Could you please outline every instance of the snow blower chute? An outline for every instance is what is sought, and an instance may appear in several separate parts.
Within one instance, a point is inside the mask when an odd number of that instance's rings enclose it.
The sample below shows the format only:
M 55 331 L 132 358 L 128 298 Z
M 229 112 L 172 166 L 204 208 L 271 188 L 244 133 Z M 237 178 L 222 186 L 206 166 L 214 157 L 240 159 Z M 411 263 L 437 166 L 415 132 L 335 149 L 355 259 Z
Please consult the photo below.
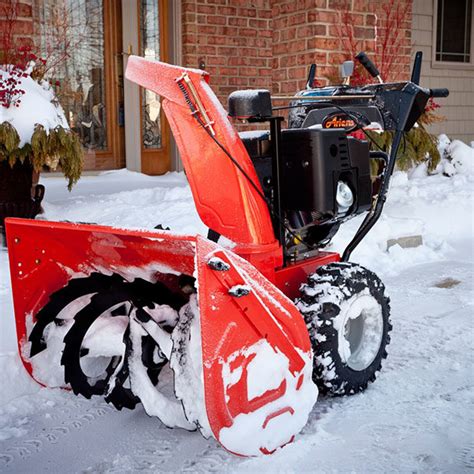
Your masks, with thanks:
M 179 235 L 169 231 L 134 231 L 88 224 L 6 219 L 6 227 L 19 348 L 25 366 L 37 381 L 47 386 L 66 387 L 85 397 L 102 396 L 117 408 L 133 408 L 141 402 L 148 414 L 159 417 L 166 426 L 200 430 L 205 437 L 213 436 L 228 450 L 239 455 L 267 454 L 292 441 L 306 423 L 319 392 L 336 395 L 355 393 L 365 389 L 380 369 L 390 331 L 389 306 L 382 282 L 371 272 L 346 260 L 380 215 L 403 131 L 411 129 L 430 96 L 445 95 L 447 91 L 429 91 L 418 86 L 416 81 L 353 88 L 348 83 L 332 90 L 310 89 L 293 97 L 300 119 L 291 129 L 281 130 L 281 117 L 275 116 L 269 91 L 239 91 L 229 96 L 229 116 L 269 125 L 269 130 L 238 135 L 209 86 L 207 73 L 131 56 L 128 61 L 127 78 L 159 94 L 182 159 L 200 218 L 209 228 L 208 237 Z M 350 136 L 350 132 L 375 120 L 396 131 L 391 155 L 370 151 L 367 142 Z M 362 212 L 368 215 L 343 255 L 322 251 L 342 222 Z M 174 374 L 174 393 L 164 393 L 160 382 L 163 366 L 168 363 Z M 376 194 L 369 172 L 371 158 L 385 163 Z M 302 123 L 311 116 L 311 127 Z

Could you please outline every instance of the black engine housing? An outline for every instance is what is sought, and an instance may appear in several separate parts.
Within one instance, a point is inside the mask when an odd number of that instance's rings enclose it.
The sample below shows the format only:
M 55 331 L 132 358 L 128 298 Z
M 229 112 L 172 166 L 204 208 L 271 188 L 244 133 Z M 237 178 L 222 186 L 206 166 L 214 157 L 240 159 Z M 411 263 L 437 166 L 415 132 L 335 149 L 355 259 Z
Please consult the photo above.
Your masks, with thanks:
M 369 147 L 367 142 L 347 136 L 344 130 L 328 130 L 316 128 L 283 130 L 281 135 L 280 158 L 280 187 L 282 210 L 288 213 L 299 211 L 310 213 L 315 224 L 338 220 L 363 212 L 370 208 L 372 195 L 369 160 Z M 264 192 L 270 199 L 273 183 L 271 149 L 268 132 L 243 132 L 241 137 L 252 160 Z M 354 203 L 344 215 L 339 215 L 336 199 L 338 181 L 342 181 L 350 187 L 354 197 Z M 307 225 L 307 219 L 303 219 L 300 226 Z M 294 228 L 299 226 L 291 220 Z
M 354 196 L 354 203 L 348 212 L 352 214 L 357 214 L 366 210 L 370 207 L 371 197 L 371 186 L 369 162 L 369 151 L 367 142 L 346 136 L 345 130 L 303 129 L 288 129 L 283 132 L 281 149 L 282 161 L 282 176 L 281 189 L 282 205 L 285 210 L 292 210 L 314 212 L 322 216 L 333 217 L 338 214 L 336 199 L 337 184 L 340 180 L 349 186 Z

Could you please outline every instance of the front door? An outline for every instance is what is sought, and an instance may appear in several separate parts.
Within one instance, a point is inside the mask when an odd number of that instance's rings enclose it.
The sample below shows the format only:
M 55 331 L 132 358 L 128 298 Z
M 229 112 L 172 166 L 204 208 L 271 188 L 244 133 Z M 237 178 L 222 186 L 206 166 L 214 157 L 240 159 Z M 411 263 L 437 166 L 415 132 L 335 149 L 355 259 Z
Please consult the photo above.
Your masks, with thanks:
M 57 88 L 58 96 L 70 126 L 80 137 L 83 145 L 86 170 L 95 170 L 119 168 L 125 166 L 123 117 L 120 104 L 123 104 L 123 90 L 120 83 L 121 63 L 116 59 L 121 48 L 121 28 L 120 5 L 114 0 L 65 0 L 61 2 L 54 0 L 36 0 L 35 7 L 38 17 L 38 36 L 41 53 L 47 60 L 47 76 L 58 84 Z
M 170 150 L 169 129 L 164 114 L 161 109 L 161 99 L 151 91 L 145 90 L 125 79 L 124 84 L 125 123 L 125 133 L 127 168 L 149 174 L 161 174 L 170 170 Z M 168 36 L 167 25 L 167 0 L 122 0 L 123 59 L 125 68 L 129 55 L 133 54 L 152 59 L 167 61 L 167 40 Z
M 128 54 L 136 54 L 153 59 L 167 60 L 166 28 L 167 2 L 163 0 L 79 0 L 36 0 L 36 10 L 39 16 L 41 50 L 54 66 L 48 75 L 59 82 L 59 98 L 71 127 L 80 137 L 84 148 L 85 170 L 95 170 L 121 168 L 126 166 L 130 169 L 150 174 L 162 174 L 170 169 L 170 158 L 169 131 L 162 112 L 159 97 L 149 91 L 143 90 L 123 78 Z

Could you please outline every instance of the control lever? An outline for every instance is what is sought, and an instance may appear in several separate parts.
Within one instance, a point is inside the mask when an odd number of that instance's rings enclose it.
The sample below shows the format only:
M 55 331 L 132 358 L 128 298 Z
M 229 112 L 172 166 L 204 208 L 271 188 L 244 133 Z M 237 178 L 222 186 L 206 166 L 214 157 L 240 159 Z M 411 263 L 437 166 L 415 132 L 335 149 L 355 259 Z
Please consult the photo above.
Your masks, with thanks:
M 307 80 L 306 89 L 308 89 L 309 90 L 314 88 L 314 82 L 316 74 L 316 64 L 312 63 L 310 66 L 310 67 Z
M 354 62 L 350 60 L 351 61 L 345 61 L 341 66 L 341 76 L 343 79 L 343 85 L 349 85 L 350 83 L 350 79 L 353 73 L 354 69 Z
M 384 83 L 380 75 L 380 73 L 372 61 L 370 60 L 365 52 L 361 52 L 356 55 L 356 57 L 362 65 L 372 77 L 377 78 L 380 83 Z
M 422 51 L 417 51 L 415 56 L 412 73 L 411 78 L 411 82 L 417 85 L 421 84 L 420 83 L 421 70 L 423 54 Z

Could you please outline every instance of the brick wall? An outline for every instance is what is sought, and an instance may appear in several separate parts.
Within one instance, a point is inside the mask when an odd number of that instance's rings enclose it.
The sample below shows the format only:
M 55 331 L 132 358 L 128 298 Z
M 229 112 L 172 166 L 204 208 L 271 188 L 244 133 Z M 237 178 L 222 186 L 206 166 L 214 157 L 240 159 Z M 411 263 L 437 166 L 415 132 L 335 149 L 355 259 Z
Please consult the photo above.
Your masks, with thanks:
M 319 83 L 325 86 L 328 82 L 327 78 L 338 74 L 338 66 L 345 60 L 352 59 L 347 42 L 340 39 L 344 28 L 340 21 L 346 18 L 346 24 L 352 25 L 353 37 L 352 43 L 356 50 L 365 50 L 375 59 L 377 27 L 379 31 L 384 17 L 382 10 L 383 0 L 307 0 L 295 2 L 290 0 L 278 0 L 273 3 L 273 69 L 273 90 L 277 93 L 291 93 L 305 86 L 308 64 L 314 62 L 318 65 L 317 74 Z M 411 51 L 410 45 L 411 9 L 409 9 L 407 18 L 404 24 L 402 47 L 398 52 L 396 74 L 391 74 L 390 80 L 408 75 Z M 401 4 L 404 0 L 396 2 Z
M 34 28 L 34 23 L 32 9 L 33 0 L 23 0 L 18 2 L 17 7 L 17 18 L 15 22 L 13 31 L 15 43 L 18 44 L 27 44 L 33 42 Z M 11 10 L 12 6 L 12 0 L 0 0 L 0 32 L 3 32 L 8 27 L 6 18 L 7 14 L 7 11 Z
M 192 67 L 199 67 L 203 63 L 205 68 L 211 75 L 211 85 L 220 99 L 224 102 L 229 93 L 237 89 L 260 88 L 270 89 L 272 85 L 272 55 L 273 37 L 271 0 L 182 0 L 183 20 L 183 64 Z
M 353 26 L 354 36 L 360 50 L 374 51 L 377 27 L 381 26 L 383 0 L 183 0 L 183 63 L 196 68 L 202 62 L 212 76 L 212 86 L 223 103 L 228 94 L 235 89 L 261 87 L 271 89 L 273 93 L 291 94 L 304 87 L 310 62 L 318 63 L 318 80 L 323 84 L 328 82 L 325 76 L 333 75 L 342 61 L 351 58 L 339 39 L 341 15 L 345 9 L 349 9 L 349 19 Z M 408 76 L 411 52 L 410 43 L 411 13 L 411 8 L 403 27 L 403 40 L 397 60 L 397 72 L 392 79 Z M 396 2 L 411 4 L 412 0 L 400 0 Z

